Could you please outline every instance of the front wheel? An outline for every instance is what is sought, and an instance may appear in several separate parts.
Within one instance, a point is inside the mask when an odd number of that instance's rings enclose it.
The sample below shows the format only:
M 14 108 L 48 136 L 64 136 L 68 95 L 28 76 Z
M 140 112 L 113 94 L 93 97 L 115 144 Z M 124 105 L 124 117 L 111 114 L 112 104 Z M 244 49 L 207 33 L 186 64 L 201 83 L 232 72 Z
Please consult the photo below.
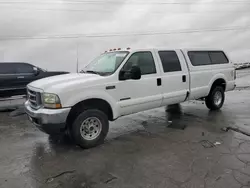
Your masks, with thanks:
M 97 109 L 87 109 L 80 113 L 73 123 L 71 131 L 71 134 L 73 139 L 76 143 L 78 145 L 85 149 L 89 148 L 94 147 L 104 142 L 104 140 L 108 132 L 109 128 L 109 122 L 107 117 L 106 114 L 101 111 Z
M 217 87 L 214 87 L 208 96 L 206 97 L 205 102 L 207 107 L 211 110 L 218 110 L 223 106 L 225 98 L 224 90 L 223 87 L 219 86 L 215 86 Z

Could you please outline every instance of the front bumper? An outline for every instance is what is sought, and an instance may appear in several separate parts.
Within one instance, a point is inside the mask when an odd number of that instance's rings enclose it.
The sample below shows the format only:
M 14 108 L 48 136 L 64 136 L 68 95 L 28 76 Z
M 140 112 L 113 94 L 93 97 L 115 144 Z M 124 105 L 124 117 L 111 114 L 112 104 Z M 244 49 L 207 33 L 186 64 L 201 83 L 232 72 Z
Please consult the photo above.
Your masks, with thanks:
M 25 104 L 25 112 L 26 112 L 28 116 L 30 121 L 38 128 L 42 131 L 48 134 L 56 134 L 60 133 L 64 131 L 66 127 L 66 120 L 71 109 L 72 108 L 53 109 L 47 109 L 41 108 L 37 110 L 32 109 L 30 106 L 28 101 L 26 101 Z

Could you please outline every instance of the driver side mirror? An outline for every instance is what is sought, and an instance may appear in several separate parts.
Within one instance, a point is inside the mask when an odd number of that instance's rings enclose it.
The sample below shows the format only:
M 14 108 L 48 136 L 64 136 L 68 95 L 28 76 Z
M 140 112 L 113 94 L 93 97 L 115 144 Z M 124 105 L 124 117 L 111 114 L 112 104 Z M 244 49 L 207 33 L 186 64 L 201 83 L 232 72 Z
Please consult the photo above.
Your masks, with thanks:
M 39 69 L 37 67 L 33 67 L 33 72 L 36 77 L 39 73 Z
M 139 66 L 132 66 L 132 67 L 129 71 L 121 70 L 119 74 L 119 80 L 126 80 L 130 79 L 137 80 L 141 79 L 141 71 Z

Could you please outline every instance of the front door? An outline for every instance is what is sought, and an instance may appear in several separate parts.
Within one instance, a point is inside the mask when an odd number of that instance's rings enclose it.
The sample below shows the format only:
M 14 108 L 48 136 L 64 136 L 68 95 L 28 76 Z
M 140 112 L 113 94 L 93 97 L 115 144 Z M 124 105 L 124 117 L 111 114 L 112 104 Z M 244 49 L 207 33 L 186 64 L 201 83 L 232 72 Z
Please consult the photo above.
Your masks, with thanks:
M 146 110 L 159 107 L 162 102 L 161 85 L 157 80 L 159 77 L 159 73 L 156 67 L 153 55 L 151 51 L 144 51 L 142 52 L 136 52 L 131 55 L 123 67 L 122 70 L 126 71 L 130 70 L 132 66 L 136 65 L 136 66 L 140 67 L 142 76 L 140 80 L 133 80 L 129 79 L 125 80 L 120 80 L 117 85 L 118 97 L 118 102 L 120 110 L 120 115 L 126 115 Z

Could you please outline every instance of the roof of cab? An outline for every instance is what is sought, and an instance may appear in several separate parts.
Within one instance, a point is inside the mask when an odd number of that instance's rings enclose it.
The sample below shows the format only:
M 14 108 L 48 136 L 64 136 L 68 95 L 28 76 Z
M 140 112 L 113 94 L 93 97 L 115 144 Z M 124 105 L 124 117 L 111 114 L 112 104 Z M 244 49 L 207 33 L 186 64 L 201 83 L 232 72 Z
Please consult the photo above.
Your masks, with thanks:
M 160 50 L 170 50 L 168 51 L 177 50 L 181 50 L 185 52 L 192 51 L 224 51 L 223 49 L 213 48 L 196 48 L 198 47 L 194 48 L 172 48 L 166 47 L 168 48 L 162 47 L 158 47 L 160 48 L 116 48 L 105 51 L 106 52 L 123 51 L 133 52 L 140 51 L 148 51 L 155 50 L 159 51 Z

